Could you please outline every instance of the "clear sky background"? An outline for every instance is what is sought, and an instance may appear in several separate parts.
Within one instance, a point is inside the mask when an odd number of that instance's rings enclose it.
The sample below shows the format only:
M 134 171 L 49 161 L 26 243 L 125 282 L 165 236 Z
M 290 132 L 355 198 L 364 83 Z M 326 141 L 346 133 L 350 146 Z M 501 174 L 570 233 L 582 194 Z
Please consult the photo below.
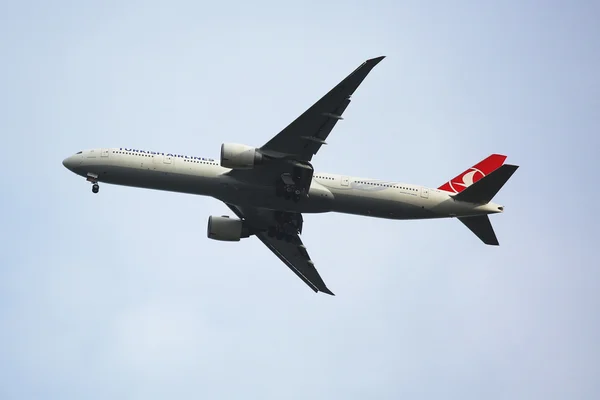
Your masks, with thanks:
M 598 161 L 600 109 L 600 8 L 594 1 L 508 1 L 493 6 L 481 1 L 302 1 L 201 2 L 195 1 L 8 1 L 0 3 L 0 134 L 3 142 L 0 206 L 0 399 L 330 398 L 591 399 L 600 398 L 600 264 L 598 260 Z M 336 214 L 306 216 L 303 238 L 319 270 L 336 297 L 315 294 L 255 238 L 236 243 L 219 243 L 206 238 L 207 217 L 230 212 L 223 204 L 209 198 L 105 185 L 93 196 L 89 184 L 61 166 L 62 159 L 84 148 L 121 146 L 217 158 L 222 141 L 261 146 L 367 58 L 386 55 L 353 96 L 353 102 L 314 161 L 316 170 L 437 186 L 495 151 L 521 167 L 495 199 L 507 210 L 491 218 L 502 246 L 488 248 L 456 220 L 400 222 Z

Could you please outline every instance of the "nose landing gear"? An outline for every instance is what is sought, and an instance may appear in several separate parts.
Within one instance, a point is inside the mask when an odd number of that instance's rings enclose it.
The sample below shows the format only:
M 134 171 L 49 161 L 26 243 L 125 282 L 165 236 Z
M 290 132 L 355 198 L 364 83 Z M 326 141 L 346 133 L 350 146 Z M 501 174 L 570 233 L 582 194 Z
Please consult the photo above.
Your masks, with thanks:
M 92 192 L 95 194 L 99 192 L 98 177 L 98 175 L 90 173 L 88 173 L 86 179 L 87 181 L 92 183 Z

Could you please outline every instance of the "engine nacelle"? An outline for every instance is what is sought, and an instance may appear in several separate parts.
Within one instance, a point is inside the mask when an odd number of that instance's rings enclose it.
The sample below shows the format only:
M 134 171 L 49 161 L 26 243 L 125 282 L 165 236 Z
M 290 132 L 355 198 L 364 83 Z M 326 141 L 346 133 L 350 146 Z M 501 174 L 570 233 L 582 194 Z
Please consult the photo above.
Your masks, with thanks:
M 262 164 L 263 160 L 263 155 L 255 148 L 241 144 L 229 143 L 223 143 L 221 147 L 221 157 L 220 162 L 222 167 L 234 169 L 251 169 L 258 165 Z
M 236 218 L 230 218 L 226 216 L 210 216 L 208 220 L 207 235 L 210 239 L 222 241 L 238 241 L 242 238 L 248 237 L 249 235 L 244 225 L 244 222 Z

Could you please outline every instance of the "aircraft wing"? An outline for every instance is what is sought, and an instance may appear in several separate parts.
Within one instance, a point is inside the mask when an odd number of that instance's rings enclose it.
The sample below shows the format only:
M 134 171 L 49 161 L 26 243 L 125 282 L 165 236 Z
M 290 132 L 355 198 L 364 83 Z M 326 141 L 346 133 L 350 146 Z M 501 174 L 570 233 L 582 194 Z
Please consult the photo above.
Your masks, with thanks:
M 284 263 L 315 292 L 321 292 L 334 295 L 326 286 L 309 257 L 308 253 L 297 232 L 293 235 L 291 241 L 279 240 L 274 237 L 270 237 L 267 232 L 268 227 L 276 224 L 276 218 L 275 211 L 263 209 L 243 207 L 239 207 L 231 204 L 226 204 L 240 219 L 244 220 L 254 234 Z
M 349 104 L 351 96 L 369 73 L 385 56 L 381 56 L 366 61 L 312 106 L 263 146 L 260 149 L 262 153 L 275 158 L 290 158 L 300 161 L 310 161 L 323 144 L 336 124 L 342 117 L 343 112 Z

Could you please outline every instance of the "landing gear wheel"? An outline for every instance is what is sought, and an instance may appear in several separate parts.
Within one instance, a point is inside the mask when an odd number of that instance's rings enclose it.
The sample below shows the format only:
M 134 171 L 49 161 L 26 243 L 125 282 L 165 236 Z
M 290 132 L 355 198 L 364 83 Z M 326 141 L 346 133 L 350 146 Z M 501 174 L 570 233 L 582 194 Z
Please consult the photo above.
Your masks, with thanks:
M 293 185 L 288 185 L 282 188 L 281 188 L 279 193 L 277 194 L 281 193 L 286 200 L 292 200 L 295 202 L 299 202 L 302 197 L 303 191 Z
M 99 185 L 97 184 L 93 184 L 92 188 L 92 192 L 95 194 L 99 192 Z

